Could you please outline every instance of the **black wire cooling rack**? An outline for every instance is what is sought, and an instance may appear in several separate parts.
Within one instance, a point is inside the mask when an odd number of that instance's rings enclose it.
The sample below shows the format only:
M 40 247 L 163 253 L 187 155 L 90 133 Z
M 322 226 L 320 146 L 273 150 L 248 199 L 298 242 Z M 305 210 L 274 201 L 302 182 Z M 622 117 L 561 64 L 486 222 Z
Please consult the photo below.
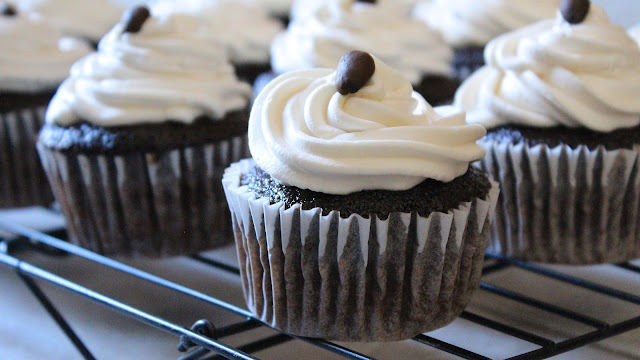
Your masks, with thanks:
M 235 347 L 225 344 L 225 338 L 257 329 L 267 327 L 246 310 L 220 300 L 215 297 L 64 242 L 65 234 L 63 229 L 54 233 L 46 234 L 0 218 L 0 228 L 18 236 L 0 240 L 0 264 L 3 271 L 15 271 L 19 277 L 85 359 L 96 359 L 91 351 L 72 328 L 41 286 L 42 282 L 48 283 L 107 307 L 108 309 L 175 336 L 178 349 L 185 353 L 179 360 L 212 359 L 257 359 L 253 354 L 268 349 L 274 348 L 291 341 L 302 341 L 344 358 L 361 360 L 373 358 L 346 347 L 329 341 L 299 337 L 279 332 Z M 509 359 L 544 359 L 571 351 L 596 342 L 640 328 L 640 296 L 618 290 L 546 267 L 488 255 L 480 291 L 489 296 L 516 302 L 560 318 L 584 325 L 587 330 L 576 336 L 558 341 L 540 335 L 508 322 L 498 321 L 471 311 L 465 311 L 461 318 L 487 329 L 530 344 L 534 349 L 514 356 Z M 132 276 L 157 289 L 169 290 L 203 302 L 207 305 L 237 316 L 239 320 L 229 325 L 218 327 L 207 320 L 200 320 L 189 328 L 168 321 L 73 282 L 24 260 L 23 255 L 32 252 L 43 253 L 55 261 L 68 256 L 76 256 L 93 263 L 106 271 L 114 271 L 122 276 Z M 496 274 L 508 269 L 517 269 L 569 285 L 575 289 L 579 289 L 621 301 L 631 308 L 630 313 L 639 315 L 620 321 L 609 321 L 585 315 L 575 309 L 561 307 L 492 283 L 486 278 L 491 274 Z M 455 341 L 447 341 L 423 334 L 412 338 L 414 342 L 466 359 L 485 360 L 490 358 L 468 349 L 454 345 Z M 239 276 L 239 269 L 201 255 L 194 255 L 189 260 Z M 630 263 L 613 265 L 640 279 L 640 267 Z

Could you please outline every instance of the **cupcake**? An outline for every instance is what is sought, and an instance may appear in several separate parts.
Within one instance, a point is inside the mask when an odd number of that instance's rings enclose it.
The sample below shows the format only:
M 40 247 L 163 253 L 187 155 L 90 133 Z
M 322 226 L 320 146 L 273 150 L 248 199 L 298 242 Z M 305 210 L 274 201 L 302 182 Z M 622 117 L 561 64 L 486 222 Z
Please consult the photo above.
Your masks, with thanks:
M 96 47 L 99 40 L 105 34 L 117 23 L 122 14 L 124 8 L 111 0 L 74 1 L 64 0 L 19 0 L 15 2 L 19 11 L 33 13 L 37 14 L 45 19 L 66 35 L 85 39 L 91 42 Z
M 247 1 L 231 0 L 196 0 L 186 1 L 164 0 L 154 4 L 153 11 L 161 14 L 174 13 L 185 13 L 199 17 L 204 21 L 201 31 L 210 36 L 214 36 L 225 45 L 230 60 L 234 67 L 239 78 L 252 84 L 258 75 L 271 70 L 270 61 L 270 46 L 273 39 L 282 29 L 282 25 L 276 20 L 270 17 L 266 11 L 260 7 Z
M 91 51 L 87 43 L 64 37 L 44 19 L 20 13 L 11 5 L 0 2 L 0 47 L 2 51 L 0 55 L 0 208 L 19 207 L 37 205 L 48 206 L 54 201 L 35 148 L 37 134 L 44 121 L 45 110 L 58 85 L 66 78 L 73 62 Z
M 315 10 L 312 16 L 294 20 L 286 31 L 276 37 L 271 48 L 273 74 L 264 78 L 255 87 L 259 92 L 260 86 L 276 76 L 290 71 L 314 68 L 335 68 L 343 54 L 354 49 L 366 51 L 378 57 L 399 71 L 410 80 L 416 90 L 431 104 L 443 104 L 451 101 L 459 82 L 450 77 L 452 72 L 450 66 L 452 51 L 443 41 L 440 36 L 419 21 L 409 19 L 404 6 L 399 6 L 392 0 L 383 0 L 376 2 L 345 0 L 328 0 Z
M 119 23 L 101 40 L 98 52 L 79 60 L 72 68 L 70 77 L 61 85 L 46 113 L 46 123 L 41 132 L 37 145 L 44 167 L 66 220 L 71 241 L 100 254 L 156 257 L 192 253 L 229 243 L 231 229 L 224 193 L 220 183 L 225 167 L 247 156 L 246 134 L 251 90 L 248 85 L 237 80 L 222 47 L 215 40 L 189 31 L 197 28 L 190 16 L 178 15 L 150 17 L 147 7 L 131 8 Z
M 488 127 L 488 135 L 481 143 L 488 153 L 483 162 L 484 168 L 501 184 L 502 194 L 498 206 L 494 232 L 488 251 L 523 260 L 553 263 L 578 264 L 618 262 L 640 257 L 640 232 L 638 206 L 640 199 L 640 82 L 640 49 L 623 28 L 611 23 L 602 8 L 587 1 L 565 1 L 556 19 L 546 20 L 502 36 L 490 42 L 485 53 L 487 66 L 479 70 L 464 83 L 456 95 L 455 104 L 468 111 L 467 121 Z
M 423 21 L 443 36 L 445 40 L 454 50 L 453 65 L 459 78 L 464 79 L 484 64 L 483 52 L 486 44 L 492 39 L 502 34 L 551 17 L 555 14 L 560 0 L 426 0 L 414 6 L 413 17 Z
M 245 297 L 250 310 L 265 323 L 291 334 L 345 341 L 388 341 L 404 339 L 448 324 L 463 311 L 479 282 L 489 228 L 489 222 L 498 194 L 497 186 L 469 163 L 482 157 L 485 153 L 475 142 L 486 133 L 482 126 L 465 124 L 465 114 L 452 107 L 432 108 L 413 88 L 403 75 L 367 53 L 354 51 L 343 57 L 337 70 L 322 69 L 302 70 L 281 75 L 266 86 L 254 102 L 249 124 L 249 143 L 253 158 L 234 164 L 225 172 L 223 183 L 232 215 Z

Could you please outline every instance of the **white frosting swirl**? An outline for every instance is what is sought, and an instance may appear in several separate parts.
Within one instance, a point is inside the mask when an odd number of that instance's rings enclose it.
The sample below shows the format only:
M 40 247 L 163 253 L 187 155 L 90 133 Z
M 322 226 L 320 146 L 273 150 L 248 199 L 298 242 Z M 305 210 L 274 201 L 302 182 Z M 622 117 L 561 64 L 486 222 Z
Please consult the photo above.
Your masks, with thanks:
M 288 16 L 293 2 L 295 0 L 253 0 L 255 3 L 268 10 L 269 13 L 276 16 Z M 318 1 L 325 1 L 323 0 L 315 0 Z
M 43 19 L 36 16 L 28 16 L 24 14 L 19 14 L 11 17 L 0 15 L 0 68 L 0 90 L 8 91 L 27 92 L 46 90 L 53 90 L 68 76 L 70 67 L 76 60 L 92 51 L 90 47 L 86 42 L 69 38 L 65 38 L 53 27 Z
M 452 50 L 442 41 L 441 37 L 419 21 L 408 19 L 406 13 L 391 0 L 381 0 L 376 4 L 357 2 L 350 0 L 328 0 L 309 17 L 294 20 L 289 26 L 288 30 L 277 37 L 272 44 L 272 67 L 276 73 L 284 73 L 289 71 L 313 68 L 335 68 L 342 55 L 354 49 L 365 51 L 375 55 L 405 75 L 414 84 L 418 84 L 425 74 L 449 75 Z
M 223 117 L 227 112 L 242 109 L 247 106 L 251 92 L 250 85 L 238 81 L 231 66 L 227 62 L 222 45 L 198 32 L 200 25 L 196 17 L 175 14 L 167 17 L 150 17 L 138 33 L 123 33 L 123 24 L 117 24 L 100 43 L 99 51 L 80 60 L 72 68 L 70 78 L 63 83 L 48 109 L 45 121 L 65 126 L 83 120 L 102 126 L 117 126 L 159 122 L 174 120 L 189 123 L 202 114 L 215 118 Z
M 249 124 L 249 141 L 251 153 L 259 166 L 280 182 L 325 193 L 342 194 L 374 189 L 401 190 L 410 189 L 428 178 L 448 182 L 467 172 L 469 163 L 484 157 L 484 150 L 475 143 L 487 133 L 481 125 L 466 125 L 464 113 L 453 107 L 432 108 L 418 93 L 414 92 L 411 85 L 401 74 L 374 58 L 376 69 L 374 75 L 364 87 L 354 94 L 344 96 L 337 93 L 334 74 L 328 69 L 303 70 L 282 75 L 268 84 L 255 101 Z
M 640 44 L 640 25 L 638 25 L 634 27 L 630 29 L 629 29 L 628 33 L 636 42 Z
M 216 36 L 218 40 L 226 46 L 229 57 L 232 62 L 237 64 L 250 63 L 269 63 L 271 42 L 278 33 L 283 29 L 280 22 L 270 17 L 264 9 L 246 0 L 162 0 L 153 5 L 153 12 L 158 14 L 177 13 L 185 13 L 202 18 L 204 27 L 202 31 L 212 36 Z
M 640 48 L 628 35 L 624 29 L 611 23 L 602 8 L 592 4 L 590 12 L 583 23 L 570 26 L 559 13 L 557 20 L 544 21 L 502 36 L 490 42 L 485 51 L 487 66 L 481 69 L 465 82 L 456 94 L 455 104 L 469 111 L 467 121 L 492 127 L 508 124 L 514 124 L 538 127 L 584 127 L 597 131 L 606 132 L 640 125 Z
M 294 0 L 291 10 L 291 19 L 298 19 L 305 18 L 308 16 L 313 15 L 314 12 L 326 2 L 323 0 Z M 397 6 L 403 6 L 405 11 L 409 13 L 412 8 L 419 0 L 389 0 Z
M 483 46 L 492 39 L 499 35 L 525 26 L 541 20 L 553 17 L 561 0 L 428 0 L 416 5 L 413 12 L 415 17 L 424 21 L 431 27 L 442 34 L 447 43 L 455 47 L 460 47 L 473 45 Z
M 19 11 L 24 11 L 40 15 L 59 29 L 66 35 L 86 38 L 95 41 L 97 41 L 113 27 L 119 20 L 125 8 L 109 0 L 82 0 L 78 1 L 62 0 L 20 0 L 16 2 Z

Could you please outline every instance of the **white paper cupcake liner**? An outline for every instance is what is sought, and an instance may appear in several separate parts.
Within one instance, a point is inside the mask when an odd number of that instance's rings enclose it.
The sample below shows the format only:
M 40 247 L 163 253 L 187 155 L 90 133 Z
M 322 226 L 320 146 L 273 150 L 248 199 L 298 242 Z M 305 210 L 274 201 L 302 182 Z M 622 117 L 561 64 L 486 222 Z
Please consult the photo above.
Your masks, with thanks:
M 39 106 L 9 112 L 0 113 L 0 208 L 7 208 L 31 206 L 37 205 L 50 206 L 54 200 L 45 174 L 42 168 L 35 146 L 38 133 L 44 122 L 45 106 Z
M 593 151 L 584 146 L 573 149 L 565 145 L 553 148 L 543 145 L 530 147 L 523 144 L 493 143 L 483 142 L 487 155 L 481 164 L 492 178 L 500 184 L 501 192 L 489 247 L 489 252 L 527 261 L 570 264 L 616 263 L 640 257 L 640 232 L 638 208 L 640 204 L 640 164 L 639 147 L 635 146 L 632 150 L 607 150 L 601 147 Z
M 38 143 L 38 148 L 43 164 L 66 219 L 71 241 L 81 246 L 104 255 L 159 257 L 194 253 L 228 244 L 233 241 L 230 217 L 221 181 L 224 171 L 230 164 L 248 156 L 247 137 L 243 135 L 208 144 L 188 147 L 157 153 L 130 153 L 119 155 L 99 154 L 91 155 L 55 151 Z
M 324 216 L 321 208 L 303 210 L 297 205 L 287 209 L 283 203 L 271 204 L 267 198 L 259 198 L 245 186 L 240 186 L 241 175 L 255 165 L 252 159 L 231 165 L 225 174 L 223 184 L 234 222 L 235 236 L 245 296 L 248 306 L 262 321 L 287 333 L 345 341 L 390 341 L 404 339 L 447 325 L 463 311 L 479 284 L 491 217 L 499 192 L 495 182 L 486 199 L 475 199 L 447 213 L 433 213 L 427 218 L 407 213 L 393 213 L 386 219 L 364 218 L 356 214 L 344 219 L 335 210 Z

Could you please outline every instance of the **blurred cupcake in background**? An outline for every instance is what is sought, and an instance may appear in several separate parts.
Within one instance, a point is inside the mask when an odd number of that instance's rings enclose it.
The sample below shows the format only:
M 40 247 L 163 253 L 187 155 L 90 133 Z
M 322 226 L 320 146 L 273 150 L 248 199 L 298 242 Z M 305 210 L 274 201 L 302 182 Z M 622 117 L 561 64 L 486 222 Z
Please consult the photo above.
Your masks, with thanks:
M 640 24 L 629 29 L 629 35 L 633 38 L 640 44 Z
M 290 19 L 298 19 L 306 17 L 313 14 L 316 9 L 324 5 L 328 0 L 294 0 L 291 10 Z M 396 4 L 396 6 L 401 6 L 405 7 L 407 12 L 410 13 L 413 7 L 419 0 L 393 0 Z M 371 2 L 377 2 L 375 1 L 368 1 Z
M 247 156 L 247 128 L 251 90 L 248 84 L 238 81 L 221 45 L 214 34 L 204 37 L 197 18 L 182 14 L 152 16 L 146 7 L 136 7 L 126 12 L 122 20 L 100 41 L 99 51 L 79 60 L 72 68 L 70 77 L 60 86 L 47 111 L 46 123 L 39 136 L 38 149 L 56 198 L 66 219 L 71 241 L 96 252 L 107 255 L 158 257 L 194 253 L 233 242 L 228 211 L 221 183 L 224 168 Z
M 65 35 L 82 38 L 91 42 L 96 47 L 99 40 L 117 23 L 125 9 L 125 7 L 112 0 L 84 0 L 80 1 L 60 0 L 17 0 L 16 4 L 19 11 L 33 13 L 37 14 L 45 19 L 58 29 Z
M 455 49 L 454 67 L 459 78 L 464 79 L 484 64 L 483 52 L 486 44 L 492 39 L 502 34 L 522 27 L 544 19 L 551 18 L 556 14 L 560 0 L 425 0 L 414 6 L 413 17 L 423 21 L 433 29 L 440 33 L 448 44 Z
M 0 208 L 18 207 L 36 205 L 48 206 L 54 201 L 45 175 L 41 167 L 35 147 L 38 131 L 43 124 L 46 107 L 58 86 L 69 75 L 69 69 L 76 60 L 93 51 L 85 41 L 65 37 L 45 19 L 36 15 L 23 13 L 10 3 L 0 1 L 0 72 Z
M 485 52 L 487 64 L 464 82 L 456 95 L 455 104 L 468 112 L 469 123 L 481 124 L 488 128 L 488 134 L 480 143 L 488 152 L 482 163 L 489 174 L 501 184 L 501 193 L 490 252 L 528 261 L 573 264 L 615 263 L 640 257 L 640 48 L 621 26 L 612 24 L 602 8 L 587 1 L 565 1 L 556 19 L 546 20 L 498 37 L 489 43 Z
M 459 83 L 451 77 L 451 68 L 452 50 L 445 44 L 440 35 L 429 29 L 424 23 L 409 18 L 403 6 L 398 6 L 394 0 L 382 0 L 374 3 L 350 0 L 328 0 L 316 9 L 311 16 L 293 21 L 288 28 L 274 39 L 271 49 L 272 68 L 274 73 L 261 76 L 255 84 L 256 92 L 277 75 L 296 70 L 315 68 L 335 68 L 343 54 L 355 49 L 371 53 L 403 74 L 413 85 L 415 90 L 423 96 L 430 104 L 437 105 L 451 101 Z
M 207 36 L 215 38 L 225 46 L 230 60 L 239 78 L 252 84 L 259 74 L 270 71 L 270 46 L 273 38 L 284 28 L 279 22 L 269 16 L 265 10 L 250 1 L 236 0 L 187 0 L 183 1 L 167 0 L 162 0 L 153 4 L 152 11 L 159 14 L 182 13 L 198 17 L 202 20 L 202 31 Z
M 269 14 L 280 21 L 283 25 L 287 26 L 290 20 L 290 15 L 292 4 L 294 0 L 248 0 L 258 5 L 267 10 Z M 324 0 L 322 0 L 315 0 L 320 2 Z

